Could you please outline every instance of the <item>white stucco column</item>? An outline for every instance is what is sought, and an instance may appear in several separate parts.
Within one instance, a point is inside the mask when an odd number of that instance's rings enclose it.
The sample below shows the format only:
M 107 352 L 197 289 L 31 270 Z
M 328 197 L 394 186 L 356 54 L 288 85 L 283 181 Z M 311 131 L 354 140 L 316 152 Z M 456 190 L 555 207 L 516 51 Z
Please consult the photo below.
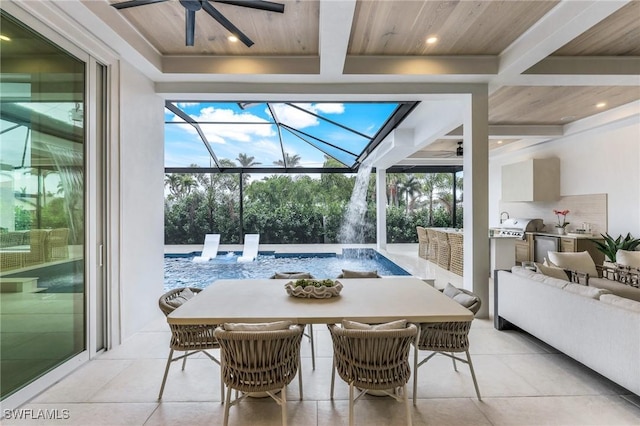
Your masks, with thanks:
M 387 203 L 386 192 L 386 170 L 378 168 L 376 170 L 376 212 L 377 222 L 376 245 L 378 250 L 386 250 L 387 246 L 386 208 Z
M 488 87 L 479 85 L 472 92 L 470 101 L 466 105 L 463 121 L 463 150 L 464 198 L 463 202 L 464 214 L 464 287 L 476 293 L 482 299 L 482 305 L 477 317 L 487 318 L 489 313 L 489 251 L 488 228 Z

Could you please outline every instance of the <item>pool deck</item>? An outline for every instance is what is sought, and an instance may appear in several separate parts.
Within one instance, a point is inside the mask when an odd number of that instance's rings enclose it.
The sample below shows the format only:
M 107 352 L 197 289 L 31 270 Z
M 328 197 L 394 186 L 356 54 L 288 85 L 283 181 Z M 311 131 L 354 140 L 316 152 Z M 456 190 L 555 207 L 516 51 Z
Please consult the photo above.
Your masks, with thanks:
M 375 244 L 271 244 L 260 244 L 259 251 L 274 251 L 278 253 L 331 253 L 342 254 L 343 248 L 372 248 L 414 276 L 424 279 L 434 279 L 436 288 L 443 288 L 448 283 L 458 286 L 462 286 L 462 277 L 441 268 L 428 261 L 417 256 L 418 250 L 418 243 L 403 243 L 401 244 L 388 244 L 385 250 L 378 250 Z M 201 251 L 204 245 L 165 245 L 164 253 L 188 253 Z M 218 251 L 223 252 L 234 251 L 238 252 L 242 251 L 243 246 L 239 244 L 231 245 L 220 244 Z

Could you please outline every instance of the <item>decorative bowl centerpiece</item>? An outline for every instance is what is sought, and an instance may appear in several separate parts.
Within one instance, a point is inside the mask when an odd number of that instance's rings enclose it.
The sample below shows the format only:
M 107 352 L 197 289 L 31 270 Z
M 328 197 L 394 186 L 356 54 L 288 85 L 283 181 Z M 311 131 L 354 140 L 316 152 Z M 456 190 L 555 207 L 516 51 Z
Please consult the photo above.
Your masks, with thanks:
M 315 279 L 297 279 L 299 280 L 289 282 L 284 286 L 287 292 L 290 296 L 304 298 L 329 298 L 338 296 L 343 286 L 339 281 L 328 279 L 321 280 Z

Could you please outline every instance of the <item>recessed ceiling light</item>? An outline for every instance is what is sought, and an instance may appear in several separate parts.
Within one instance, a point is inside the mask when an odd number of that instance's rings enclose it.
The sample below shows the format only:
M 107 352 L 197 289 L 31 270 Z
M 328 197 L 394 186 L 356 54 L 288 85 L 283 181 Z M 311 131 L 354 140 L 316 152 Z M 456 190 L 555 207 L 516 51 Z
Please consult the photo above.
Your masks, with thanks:
M 606 102 L 600 102 L 596 104 L 596 108 L 602 108 L 606 106 L 607 105 Z
M 497 143 L 497 144 L 501 144 L 504 142 L 502 140 L 498 140 Z
M 12 40 L 8 37 L 4 35 L 1 35 L 0 33 L 0 40 L 5 41 L 10 41 Z
M 575 119 L 577 117 L 573 116 L 563 116 L 565 117 L 561 117 L 561 121 L 570 121 Z
M 238 41 L 239 40 L 236 36 L 232 35 L 227 37 L 229 41 L 234 43 Z
M 434 36 L 432 36 L 428 38 L 427 37 L 426 42 L 428 44 L 435 44 L 438 40 L 438 38 Z

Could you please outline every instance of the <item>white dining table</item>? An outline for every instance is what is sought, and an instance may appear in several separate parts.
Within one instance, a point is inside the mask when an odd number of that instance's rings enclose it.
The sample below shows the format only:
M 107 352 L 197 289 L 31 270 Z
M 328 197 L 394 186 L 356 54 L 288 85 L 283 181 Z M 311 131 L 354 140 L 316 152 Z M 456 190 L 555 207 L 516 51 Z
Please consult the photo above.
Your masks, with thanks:
M 303 324 L 324 324 L 337 323 L 345 319 L 368 323 L 379 323 L 402 319 L 417 323 L 432 322 L 469 321 L 474 318 L 471 312 L 420 279 L 413 277 L 386 277 L 363 279 L 340 279 L 343 288 L 339 296 L 326 299 L 312 299 L 289 296 L 284 287 L 291 279 L 227 279 L 215 281 L 196 296 L 169 314 L 167 323 L 184 325 L 207 324 L 221 324 L 227 322 L 248 322 L 252 323 L 285 320 Z

